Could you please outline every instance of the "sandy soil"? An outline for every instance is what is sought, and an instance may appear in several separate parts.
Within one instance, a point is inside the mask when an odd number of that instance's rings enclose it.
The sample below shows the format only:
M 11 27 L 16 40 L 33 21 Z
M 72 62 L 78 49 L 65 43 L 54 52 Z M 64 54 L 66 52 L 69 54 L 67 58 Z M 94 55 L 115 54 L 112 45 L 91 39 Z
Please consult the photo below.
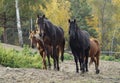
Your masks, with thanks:
M 100 65 L 99 70 L 100 68 L 100 72 L 99 74 L 95 74 L 94 64 L 92 64 L 89 68 L 89 72 L 83 74 L 79 73 L 76 73 L 75 70 L 75 65 L 74 61 L 65 61 L 60 63 L 60 69 L 61 67 L 60 71 L 56 71 L 52 69 L 50 70 L 45 70 L 30 68 L 13 68 L 0 66 L 0 83 L 120 83 L 120 64 L 119 62 L 107 61 L 100 61 Z

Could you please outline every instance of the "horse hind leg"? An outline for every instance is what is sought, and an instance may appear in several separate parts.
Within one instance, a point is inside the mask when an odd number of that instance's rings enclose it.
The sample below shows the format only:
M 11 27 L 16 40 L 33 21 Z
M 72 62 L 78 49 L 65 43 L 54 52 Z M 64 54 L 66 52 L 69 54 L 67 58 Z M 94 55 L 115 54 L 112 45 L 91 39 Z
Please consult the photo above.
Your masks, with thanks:
M 56 61 L 57 59 L 57 70 L 59 71 L 60 70 L 59 63 L 59 57 L 58 55 Z
M 96 67 L 95 65 L 96 69 L 96 74 L 99 74 L 100 71 L 98 67 L 99 65 L 99 54 L 98 52 L 96 58 L 97 62 L 96 60 Z
M 98 68 L 98 58 L 96 57 L 94 57 L 95 66 L 96 74 L 99 74 L 100 70 Z
M 63 63 L 64 57 L 64 51 L 65 43 L 65 39 L 62 44 L 61 51 L 61 60 Z
M 93 57 L 90 57 L 89 67 L 90 65 L 91 67 L 91 65 L 93 62 Z
M 54 63 L 54 70 L 60 71 L 58 70 L 60 70 L 59 65 L 59 51 L 58 50 L 60 49 L 56 48 L 53 53 L 54 53 L 53 57 Z
M 88 57 L 86 55 L 85 60 L 86 72 L 88 72 Z
M 80 69 L 82 72 L 81 61 L 81 57 L 79 55 L 79 59 Z

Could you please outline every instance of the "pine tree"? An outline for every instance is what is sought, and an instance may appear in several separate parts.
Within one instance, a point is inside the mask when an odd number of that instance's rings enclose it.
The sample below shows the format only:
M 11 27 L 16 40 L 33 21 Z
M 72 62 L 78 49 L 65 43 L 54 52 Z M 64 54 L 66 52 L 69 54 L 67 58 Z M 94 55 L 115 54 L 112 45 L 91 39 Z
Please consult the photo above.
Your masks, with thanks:
M 86 0 L 72 0 L 70 1 L 71 3 L 71 11 L 70 9 L 71 13 L 71 17 L 72 19 L 76 19 L 79 27 L 84 30 L 87 30 L 90 34 L 91 36 L 96 37 L 97 37 L 97 33 L 95 29 L 91 28 L 93 27 L 89 25 L 88 26 L 87 19 L 91 19 L 92 21 L 93 16 L 92 18 L 91 12 L 92 10 L 90 6 L 88 5 Z

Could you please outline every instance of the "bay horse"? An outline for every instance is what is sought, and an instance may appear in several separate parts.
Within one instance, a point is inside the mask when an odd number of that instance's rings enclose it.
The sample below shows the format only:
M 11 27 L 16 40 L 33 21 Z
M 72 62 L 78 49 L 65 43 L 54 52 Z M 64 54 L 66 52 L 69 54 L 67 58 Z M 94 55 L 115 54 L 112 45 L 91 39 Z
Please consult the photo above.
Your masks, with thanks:
M 39 52 L 42 57 L 43 69 L 47 69 L 46 63 L 46 59 L 47 53 L 45 48 L 44 43 L 41 39 L 40 37 L 39 39 L 39 35 L 36 34 L 36 31 L 30 31 L 29 33 L 29 37 L 31 45 L 32 48 L 37 47 L 37 48 Z
M 99 41 L 96 39 L 92 38 L 91 40 L 90 38 L 90 53 L 89 51 L 90 55 L 89 53 L 90 61 L 89 65 L 93 63 L 94 61 L 95 65 L 96 74 L 97 74 L 101 71 L 98 69 L 99 63 L 100 51 L 101 51 Z
M 64 51 L 64 47 L 65 43 L 64 32 L 62 28 L 55 25 L 46 18 L 45 15 L 41 16 L 38 15 L 37 17 L 37 21 L 36 22 L 38 26 L 40 34 L 39 32 L 39 34 L 42 38 L 44 42 L 45 45 L 49 45 L 52 46 L 52 53 L 54 65 L 54 69 L 59 71 L 59 54 L 57 53 L 58 49 L 59 48 L 60 48 L 62 52 L 61 53 L 61 59 L 63 62 L 64 56 L 63 57 Z
M 85 71 L 85 67 L 87 72 L 88 70 L 88 59 L 90 47 L 90 41 L 88 36 L 80 29 L 79 28 L 77 24 L 75 18 L 72 22 L 69 18 L 69 42 L 72 53 L 73 54 L 76 65 L 76 71 L 78 74 L 79 70 L 78 66 L 78 62 L 79 60 L 80 68 L 80 69 L 82 72 L 83 74 Z

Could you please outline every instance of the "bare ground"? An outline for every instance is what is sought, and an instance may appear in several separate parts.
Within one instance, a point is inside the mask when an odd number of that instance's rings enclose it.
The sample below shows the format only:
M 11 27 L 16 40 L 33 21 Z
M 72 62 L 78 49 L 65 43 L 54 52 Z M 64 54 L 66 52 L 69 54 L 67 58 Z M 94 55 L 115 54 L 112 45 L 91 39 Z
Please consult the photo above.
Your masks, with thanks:
M 95 74 L 95 70 L 94 65 L 93 63 L 89 68 L 89 72 L 83 74 L 79 73 L 76 73 L 75 70 L 75 64 L 73 60 L 69 61 L 60 62 L 60 71 L 56 71 L 52 69 L 50 70 L 45 70 L 30 68 L 13 68 L 0 66 L 0 83 L 120 83 L 120 62 L 106 61 L 100 61 L 100 67 L 99 65 L 100 72 L 99 74 Z M 12 49 L 10 48 L 14 48 L 18 50 L 23 50 L 19 47 L 13 46 L 11 45 L 3 44 L 2 43 L 3 47 L 7 48 L 5 47 Z
M 95 74 L 94 64 L 92 64 L 89 68 L 89 72 L 83 74 L 79 73 L 75 73 L 75 66 L 74 61 L 63 61 L 65 62 L 61 62 L 60 65 L 61 68 L 60 71 L 56 71 L 52 69 L 50 70 L 44 70 L 31 68 L 27 69 L 29 68 L 13 68 L 0 66 L 0 83 L 82 83 L 80 82 L 85 83 L 120 83 L 120 64 L 119 62 L 107 61 L 100 61 L 100 72 L 99 74 Z

